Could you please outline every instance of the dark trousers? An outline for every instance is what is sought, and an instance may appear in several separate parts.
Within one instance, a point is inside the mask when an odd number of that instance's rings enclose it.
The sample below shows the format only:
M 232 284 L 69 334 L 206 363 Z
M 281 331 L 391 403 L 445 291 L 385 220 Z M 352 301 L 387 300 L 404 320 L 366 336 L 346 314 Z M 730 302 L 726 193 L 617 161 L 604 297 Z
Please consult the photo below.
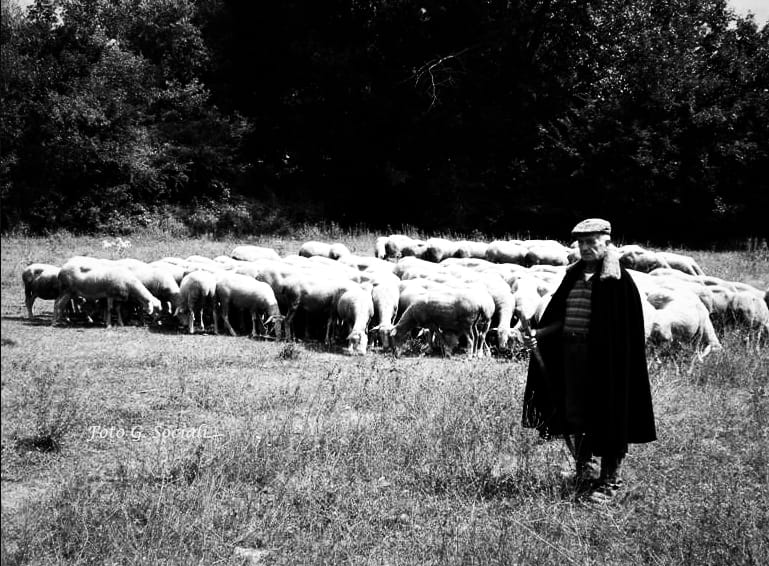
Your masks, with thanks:
M 581 434 L 565 435 L 567 446 L 575 460 L 577 473 L 578 476 L 584 476 L 590 474 L 592 469 L 597 466 L 597 461 L 593 452 L 593 444 L 592 435 L 588 433 L 579 433 Z M 613 454 L 609 455 L 605 454 L 601 458 L 599 479 L 611 482 L 615 482 L 619 479 L 620 473 L 620 469 L 624 454 Z
M 578 474 L 582 474 L 596 462 L 593 451 L 593 429 L 590 412 L 591 384 L 591 376 L 589 370 L 587 337 L 578 335 L 564 335 L 564 400 L 565 422 L 568 433 L 566 437 L 567 444 L 575 460 Z M 601 459 L 601 479 L 611 481 L 617 480 L 624 454 L 604 454 Z

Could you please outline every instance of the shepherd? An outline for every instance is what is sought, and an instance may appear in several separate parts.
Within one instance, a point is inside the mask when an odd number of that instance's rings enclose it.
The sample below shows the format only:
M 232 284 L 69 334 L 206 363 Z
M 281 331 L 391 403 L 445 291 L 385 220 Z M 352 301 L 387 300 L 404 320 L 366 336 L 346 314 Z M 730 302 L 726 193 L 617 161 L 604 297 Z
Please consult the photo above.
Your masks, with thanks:
M 522 423 L 524 427 L 537 429 L 543 438 L 564 438 L 575 461 L 575 486 L 594 503 L 606 503 L 614 500 L 623 487 L 621 464 L 630 444 L 645 443 L 657 440 L 646 357 L 643 315 L 640 295 L 630 275 L 619 263 L 619 256 L 611 245 L 611 224 L 604 219 L 592 218 L 578 223 L 570 234 L 578 241 L 580 260 L 569 267 L 564 278 L 539 321 L 524 338 L 525 346 L 532 351 L 524 397 Z M 599 470 L 597 457 L 601 458 Z

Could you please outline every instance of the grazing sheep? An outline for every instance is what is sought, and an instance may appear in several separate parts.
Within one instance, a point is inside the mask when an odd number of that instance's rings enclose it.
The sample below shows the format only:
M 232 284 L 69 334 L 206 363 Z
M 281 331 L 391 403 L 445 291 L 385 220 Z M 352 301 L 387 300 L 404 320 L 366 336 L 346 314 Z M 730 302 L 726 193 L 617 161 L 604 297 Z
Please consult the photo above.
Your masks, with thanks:
M 672 268 L 691 275 L 700 276 L 704 275 L 704 272 L 692 257 L 675 253 L 659 251 L 657 255 L 659 259 L 665 262 Z
M 526 255 L 528 252 L 528 248 L 522 245 L 520 241 L 516 240 L 512 241 L 496 240 L 489 244 L 485 257 L 489 261 L 495 263 L 503 263 L 523 265 L 526 263 Z
M 453 257 L 458 258 L 466 258 L 485 259 L 489 247 L 489 243 L 467 240 L 457 241 L 455 245 L 455 252 Z
M 114 264 L 123 266 L 130 270 L 155 297 L 160 300 L 162 307 L 162 311 L 171 314 L 178 305 L 180 294 L 179 286 L 174 277 L 168 270 L 161 267 L 152 266 L 144 262 L 130 258 L 124 258 L 119 260 L 115 260 Z
M 229 256 L 233 259 L 243 261 L 256 261 L 265 259 L 278 260 L 280 259 L 280 255 L 272 248 L 249 245 L 242 245 L 235 247 Z
M 398 257 L 416 257 L 422 259 L 425 255 L 427 251 L 427 244 L 422 241 L 414 241 L 408 244 L 404 244 L 400 249 L 400 253 Z
M 620 263 L 626 268 L 648 273 L 659 268 L 670 268 L 670 265 L 654 251 L 645 249 L 637 245 L 631 244 L 617 248 L 620 255 Z
M 553 291 L 539 279 L 530 275 L 519 277 L 511 288 L 515 302 L 515 307 L 514 312 L 518 318 L 523 317 L 530 321 L 534 316 L 542 296 L 543 296 Z
M 318 241 L 309 241 L 302 244 L 298 253 L 299 256 L 308 258 L 313 256 L 330 257 L 331 249 L 331 244 Z
M 656 309 L 651 332 L 651 338 L 664 342 L 693 342 L 698 349 L 704 344 L 704 349 L 697 355 L 701 359 L 712 351 L 722 349 L 706 308 L 694 293 L 684 288 L 673 290 L 660 287 L 653 290 L 647 294 L 647 300 Z
M 282 313 L 287 315 L 293 295 L 290 288 L 292 284 L 292 278 L 304 272 L 301 268 L 291 264 L 283 260 L 279 261 L 269 260 L 262 260 L 258 262 L 249 262 L 237 267 L 236 272 L 252 277 L 257 280 L 268 284 L 272 288 L 280 307 Z M 306 257 L 301 259 L 306 261 Z
M 403 235 L 396 234 L 386 237 L 384 241 L 377 240 L 378 249 L 381 245 L 384 249 L 384 255 L 380 256 L 383 259 L 398 259 L 405 255 L 415 255 L 420 252 L 425 246 L 423 241 Z M 403 252 L 405 248 L 406 253 Z
M 444 238 L 431 238 L 426 241 L 426 248 L 422 257 L 422 259 L 435 263 L 439 263 L 446 258 L 453 257 L 457 251 L 457 243 Z
M 398 306 L 400 298 L 399 284 L 396 277 L 395 280 L 388 279 L 382 280 L 375 280 L 371 290 L 371 294 L 374 310 L 372 321 L 373 326 L 370 331 L 378 337 L 380 343 L 383 347 L 387 347 L 389 343 L 388 339 L 389 333 L 393 326 L 398 312 Z
M 472 356 L 478 347 L 477 330 L 480 322 L 482 327 L 488 327 L 488 322 L 482 320 L 485 315 L 483 304 L 473 292 L 450 288 L 446 289 L 432 288 L 426 293 L 417 297 L 413 303 L 408 307 L 390 332 L 391 337 L 395 339 L 395 352 L 409 331 L 417 327 L 437 331 L 450 331 L 467 340 L 467 353 Z
M 33 263 L 26 267 L 22 273 L 22 277 L 25 293 L 25 302 L 29 319 L 33 318 L 33 305 L 36 298 L 47 300 L 56 300 L 59 295 L 60 288 L 58 277 L 60 269 L 58 266 L 40 263 Z
M 746 328 L 751 331 L 757 331 L 759 341 L 765 333 L 769 336 L 769 308 L 764 300 L 751 290 L 738 290 L 734 295 L 729 305 L 728 310 L 729 315 L 734 322 Z
M 375 252 L 374 257 L 383 260 L 387 257 L 387 253 L 386 244 L 389 238 L 385 236 L 381 236 L 376 239 L 375 246 Z
M 338 243 L 333 243 L 330 248 L 328 257 L 331 259 L 337 260 L 343 257 L 351 255 L 350 251 L 344 244 Z
M 224 325 L 232 336 L 238 336 L 229 321 L 229 308 L 234 306 L 250 313 L 252 322 L 252 331 L 250 337 L 265 336 L 269 325 L 273 326 L 274 335 L 280 340 L 282 333 L 283 317 L 280 313 L 277 300 L 271 287 L 267 284 L 248 276 L 235 273 L 223 272 L 217 277 L 216 286 L 216 300 L 219 305 Z
M 161 303 L 141 282 L 130 270 L 111 261 L 80 256 L 76 256 L 67 261 L 62 267 L 58 276 L 61 292 L 54 306 L 54 325 L 59 322 L 63 306 L 70 300 L 79 297 L 87 299 L 107 299 L 105 318 L 107 328 L 111 328 L 111 313 L 114 301 L 124 302 L 130 299 L 137 301 L 142 305 L 147 314 L 154 315 L 161 310 Z M 118 308 L 118 325 L 123 326 L 122 314 Z
M 414 257 L 402 257 L 395 265 L 393 272 L 396 276 L 402 279 L 419 277 L 422 274 L 433 273 L 439 270 L 439 266 L 434 263 L 430 262 Z
M 569 264 L 569 255 L 570 249 L 560 244 L 554 245 L 546 245 L 540 244 L 529 247 L 525 257 L 525 265 L 532 266 L 543 264 L 557 266 L 565 266 Z
M 294 321 L 299 310 L 322 317 L 325 324 L 325 343 L 330 343 L 334 309 L 338 298 L 342 293 L 359 284 L 351 280 L 339 277 L 329 276 L 319 277 L 311 272 L 300 272 L 287 278 L 283 283 L 283 291 L 288 299 L 288 308 L 286 318 L 287 333 L 293 340 L 295 336 Z M 307 336 L 307 329 L 305 329 L 305 339 Z
M 205 331 L 204 310 L 207 306 L 213 315 L 214 333 L 218 335 L 218 325 L 215 313 L 216 291 L 217 277 L 212 273 L 207 271 L 199 270 L 187 274 L 182 281 L 180 287 L 180 298 L 179 303 L 174 313 L 179 319 L 182 324 L 189 324 L 189 333 L 194 334 L 195 313 L 198 313 L 201 331 Z
M 367 286 L 358 286 L 344 290 L 336 300 L 335 314 L 337 319 L 348 332 L 346 337 L 348 352 L 362 355 L 366 353 L 368 341 L 367 327 L 374 314 L 374 304 L 372 298 L 372 290 Z
M 711 319 L 716 327 L 721 331 L 729 321 L 730 315 L 730 306 L 733 299 L 737 292 L 733 287 L 718 285 L 707 285 L 708 288 L 713 298 L 712 309 L 710 313 Z

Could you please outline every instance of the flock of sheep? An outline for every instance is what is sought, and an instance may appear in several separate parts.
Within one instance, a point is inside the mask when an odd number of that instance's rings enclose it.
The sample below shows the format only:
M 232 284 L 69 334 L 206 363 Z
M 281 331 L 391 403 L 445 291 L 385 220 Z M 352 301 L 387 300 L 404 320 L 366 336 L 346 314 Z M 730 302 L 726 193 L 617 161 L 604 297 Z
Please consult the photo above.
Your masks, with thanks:
M 374 256 L 353 255 L 343 244 L 312 241 L 303 244 L 298 254 L 282 257 L 272 248 L 247 245 L 236 247 L 229 256 L 175 258 L 167 257 L 148 263 L 133 259 L 108 260 L 82 256 L 71 257 L 62 267 L 33 263 L 22 274 L 29 318 L 36 298 L 55 300 L 53 324 L 61 324 L 80 316 L 92 322 L 102 311 L 104 324 L 110 328 L 114 311 L 121 326 L 124 314 L 180 324 L 190 332 L 205 331 L 208 322 L 218 334 L 220 321 L 232 336 L 249 327 L 251 337 L 294 340 L 298 337 L 322 340 L 329 347 L 341 340 L 350 353 L 365 354 L 371 343 L 399 353 L 407 339 L 420 340 L 426 349 L 434 349 L 448 356 L 459 349 L 470 356 L 509 351 L 521 342 L 521 320 L 537 320 L 563 277 L 566 267 L 578 259 L 579 251 L 553 240 L 498 240 L 490 243 L 433 238 L 423 241 L 401 235 L 378 237 Z M 769 335 L 769 292 L 752 286 L 706 275 L 691 257 L 629 245 L 616 248 L 622 264 L 630 270 L 642 298 L 647 339 L 656 342 L 693 342 L 702 356 L 721 347 L 716 329 L 727 324 L 741 325 L 760 335 Z

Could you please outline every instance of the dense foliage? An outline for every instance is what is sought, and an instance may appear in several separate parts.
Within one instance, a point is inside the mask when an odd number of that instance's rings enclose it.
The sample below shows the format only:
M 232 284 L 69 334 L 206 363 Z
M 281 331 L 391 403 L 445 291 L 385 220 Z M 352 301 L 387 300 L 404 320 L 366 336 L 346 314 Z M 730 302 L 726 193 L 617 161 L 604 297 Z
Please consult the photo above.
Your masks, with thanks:
M 126 230 L 169 214 L 191 226 L 268 230 L 284 219 L 326 218 L 347 225 L 364 223 L 381 228 L 412 224 L 431 230 L 497 233 L 559 233 L 578 216 L 606 215 L 629 237 L 695 242 L 761 234 L 769 199 L 769 27 L 734 15 L 723 0 L 476 1 L 292 0 L 271 3 L 218 0 L 39 0 L 24 13 L 8 0 L 2 0 L 2 84 L 0 95 L 2 228 Z

